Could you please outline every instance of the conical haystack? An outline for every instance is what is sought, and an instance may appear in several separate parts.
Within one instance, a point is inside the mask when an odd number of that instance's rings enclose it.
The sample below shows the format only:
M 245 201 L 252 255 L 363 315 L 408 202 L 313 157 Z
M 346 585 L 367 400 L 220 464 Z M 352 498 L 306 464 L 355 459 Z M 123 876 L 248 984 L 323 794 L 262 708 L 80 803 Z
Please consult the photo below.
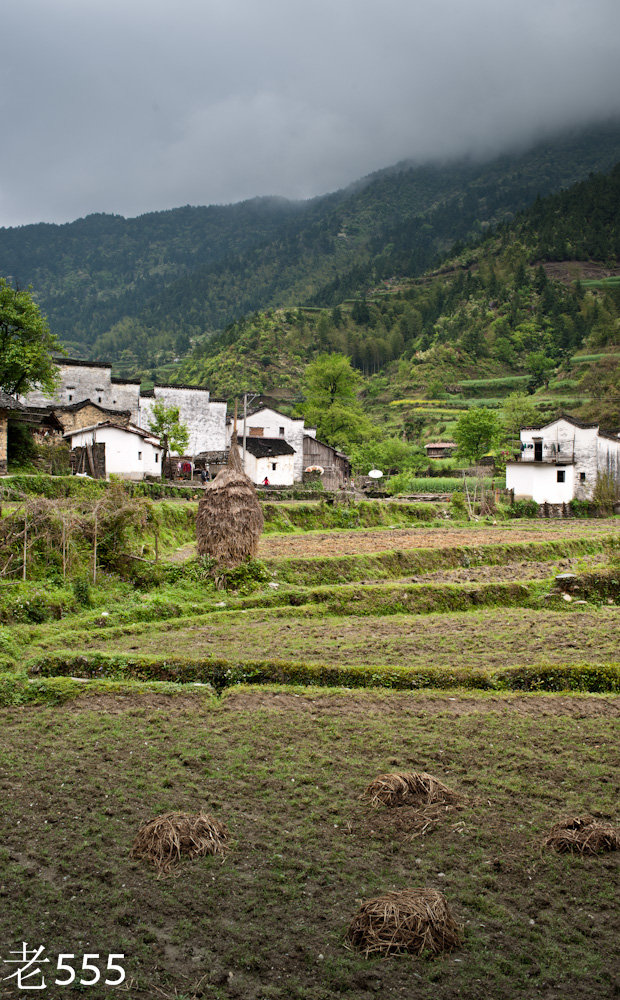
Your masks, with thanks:
M 200 556 L 213 558 L 222 566 L 233 567 L 256 554 L 263 525 L 263 515 L 253 484 L 243 471 L 237 445 L 231 444 L 227 467 L 219 472 L 214 480 L 207 484 L 199 504 L 197 519 L 197 534 L 198 552 Z

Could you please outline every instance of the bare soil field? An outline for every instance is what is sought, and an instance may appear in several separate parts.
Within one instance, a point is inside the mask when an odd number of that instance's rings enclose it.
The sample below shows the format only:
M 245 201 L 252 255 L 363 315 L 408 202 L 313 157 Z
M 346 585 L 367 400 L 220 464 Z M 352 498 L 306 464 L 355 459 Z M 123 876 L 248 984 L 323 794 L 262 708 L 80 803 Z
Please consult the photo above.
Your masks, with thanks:
M 316 558 L 330 556 L 373 553 L 396 549 L 443 548 L 562 539 L 567 538 L 595 538 L 619 529 L 618 521 L 613 519 L 602 519 L 594 521 L 542 520 L 535 522 L 489 525 L 482 527 L 441 527 L 377 529 L 348 531 L 310 532 L 302 534 L 262 537 L 259 548 L 259 558 L 276 559 L 290 557 Z
M 176 1000 L 368 1000 L 373 997 L 432 1000 L 472 997 L 489 999 L 610 1000 L 615 994 L 617 856 L 563 856 L 541 848 L 545 833 L 560 816 L 590 813 L 617 822 L 617 697 L 506 696 L 317 692 L 240 689 L 222 699 L 89 699 L 61 707 L 16 708 L 0 710 L 0 895 L 0 958 L 22 946 L 45 948 L 46 997 L 72 996 L 77 990 L 52 986 L 58 953 L 97 954 L 121 953 L 127 981 L 117 990 L 99 985 L 77 988 L 96 1000 L 121 997 Z M 405 887 L 430 887 L 444 892 L 463 930 L 463 946 L 439 958 L 366 959 L 345 947 L 345 931 L 362 898 Z M 147 864 L 130 859 L 131 842 L 141 822 L 168 810 L 211 811 L 229 826 L 233 845 L 224 859 L 202 858 L 182 862 L 173 877 L 159 879 Z M 462 808 L 439 815 L 423 834 L 413 812 L 372 808 L 359 797 L 371 777 L 392 769 L 428 770 L 462 795 Z M 0 980 L 0 997 L 14 1000 L 18 994 L 12 981 Z

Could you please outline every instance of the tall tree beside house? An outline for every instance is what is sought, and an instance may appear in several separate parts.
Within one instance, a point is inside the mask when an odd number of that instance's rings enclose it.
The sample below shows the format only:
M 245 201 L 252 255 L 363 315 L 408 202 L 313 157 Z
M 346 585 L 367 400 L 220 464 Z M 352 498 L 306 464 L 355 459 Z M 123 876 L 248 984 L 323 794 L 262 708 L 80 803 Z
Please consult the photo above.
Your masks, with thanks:
M 306 400 L 303 411 L 308 421 L 316 426 L 319 438 L 336 447 L 347 448 L 353 443 L 361 441 L 371 433 L 371 427 L 367 418 L 362 412 L 356 393 L 361 381 L 360 375 L 351 365 L 350 359 L 342 354 L 321 354 L 307 366 L 304 381 Z
M 459 417 L 454 433 L 454 437 L 461 455 L 473 462 L 477 461 L 497 444 L 502 428 L 501 420 L 493 410 L 483 407 L 468 410 Z
M 52 351 L 61 351 L 61 345 L 55 335 L 50 332 L 47 321 L 27 290 L 16 289 L 0 276 L 0 389 L 12 395 L 23 393 L 37 387 L 51 394 L 56 389 L 58 369 L 52 358 Z
M 180 421 L 179 408 L 174 406 L 166 407 L 163 401 L 155 401 L 152 410 L 152 417 L 149 423 L 149 430 L 161 440 L 162 452 L 161 474 L 163 480 L 165 472 L 165 464 L 169 453 L 175 452 L 182 455 L 188 445 L 189 437 L 188 427 Z

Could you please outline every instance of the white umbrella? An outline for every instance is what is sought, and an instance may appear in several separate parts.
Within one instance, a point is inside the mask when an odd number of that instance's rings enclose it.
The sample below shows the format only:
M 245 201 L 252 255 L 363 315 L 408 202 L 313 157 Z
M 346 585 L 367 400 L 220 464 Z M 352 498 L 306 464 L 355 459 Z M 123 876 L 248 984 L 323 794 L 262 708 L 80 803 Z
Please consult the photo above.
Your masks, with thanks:
M 379 479 L 383 477 L 383 472 L 377 469 L 373 469 L 369 471 L 368 476 L 373 479 Z

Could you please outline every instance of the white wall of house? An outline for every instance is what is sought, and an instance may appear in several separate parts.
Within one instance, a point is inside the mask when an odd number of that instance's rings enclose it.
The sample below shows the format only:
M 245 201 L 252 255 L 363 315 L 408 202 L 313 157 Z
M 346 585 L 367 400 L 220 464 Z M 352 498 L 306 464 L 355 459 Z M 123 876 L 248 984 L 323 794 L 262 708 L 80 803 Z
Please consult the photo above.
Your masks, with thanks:
M 539 428 L 526 428 L 521 431 L 521 461 L 507 463 L 506 484 L 508 489 L 514 489 L 515 496 L 532 498 L 538 502 L 561 503 L 573 499 L 592 499 L 599 474 L 609 474 L 620 483 L 620 437 L 602 433 L 597 425 L 581 426 L 569 418 L 562 417 Z M 556 481 L 561 470 L 565 470 L 564 482 Z
M 140 480 L 147 476 L 158 477 L 161 473 L 161 447 L 156 438 L 145 438 L 140 434 L 127 429 L 102 426 L 73 432 L 67 435 L 71 448 L 101 443 L 105 443 L 106 476 L 113 474 L 130 480 Z
M 166 407 L 178 407 L 180 420 L 189 428 L 189 442 L 185 454 L 196 455 L 204 451 L 226 451 L 226 415 L 227 405 L 225 401 L 211 401 L 209 391 L 203 388 L 163 386 L 155 385 L 153 396 L 143 396 L 140 400 L 140 415 L 139 426 L 148 429 L 152 414 L 152 409 L 155 402 L 163 402 Z
M 262 484 L 266 476 L 271 486 L 291 486 L 295 481 L 295 461 L 296 455 L 290 454 L 269 457 L 257 458 L 247 450 L 245 469 L 247 476 L 256 484 Z
M 316 428 L 306 428 L 304 419 L 291 418 L 269 407 L 263 407 L 247 417 L 246 423 L 248 434 L 251 428 L 256 429 L 262 429 L 261 437 L 272 438 L 281 438 L 294 448 L 295 452 L 294 461 L 294 481 L 301 481 L 304 469 L 303 448 L 304 435 L 316 436 Z M 243 416 L 238 417 L 237 430 L 239 435 L 243 435 Z M 232 438 L 232 424 L 228 425 L 227 448 Z
M 110 364 L 82 362 L 67 360 L 58 362 L 60 381 L 56 392 L 53 396 L 35 389 L 22 398 L 29 405 L 43 406 L 53 402 L 63 404 L 81 402 L 88 399 L 108 409 L 123 410 L 130 410 L 132 422 L 137 422 L 139 416 L 140 382 L 112 378 Z
M 155 400 L 163 401 L 166 406 L 179 406 L 180 420 L 188 426 L 189 434 L 188 454 L 197 454 L 203 451 L 226 451 L 226 401 L 211 401 L 209 389 L 194 387 L 155 386 L 153 396 L 140 396 L 140 382 L 120 379 L 112 376 L 110 364 L 66 360 L 58 363 L 60 380 L 57 392 L 52 396 L 35 389 L 21 399 L 29 405 L 41 406 L 54 402 L 64 404 L 80 402 L 88 399 L 108 409 L 130 411 L 132 423 L 148 431 Z
M 514 491 L 515 499 L 531 499 L 540 504 L 547 502 L 555 504 L 567 503 L 575 497 L 575 479 L 576 471 L 574 465 L 558 466 L 551 464 L 523 462 L 508 462 L 506 469 L 506 488 Z M 558 481 L 558 472 L 560 477 L 564 481 Z

